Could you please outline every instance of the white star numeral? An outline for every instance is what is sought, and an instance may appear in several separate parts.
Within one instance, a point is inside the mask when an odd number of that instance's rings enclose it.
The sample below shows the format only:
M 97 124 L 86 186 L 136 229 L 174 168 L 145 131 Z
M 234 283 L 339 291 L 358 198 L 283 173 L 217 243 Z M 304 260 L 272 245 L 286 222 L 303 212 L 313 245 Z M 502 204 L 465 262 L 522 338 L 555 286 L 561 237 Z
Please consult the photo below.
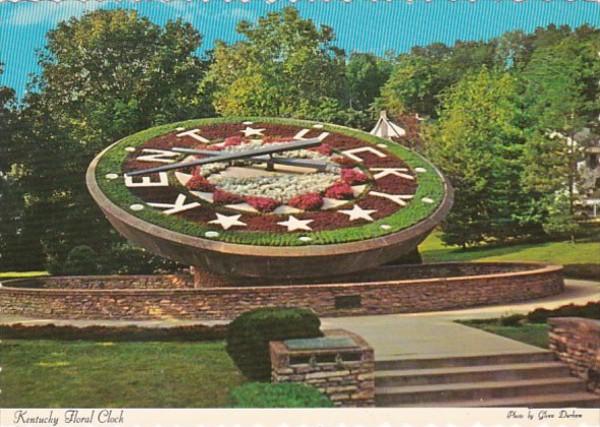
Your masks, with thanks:
M 187 204 L 185 203 L 186 199 L 186 195 L 179 194 L 174 204 L 164 203 L 146 203 L 152 207 L 166 209 L 162 212 L 167 215 L 171 215 L 198 207 L 200 206 L 200 203 L 194 202 Z
M 373 175 L 374 179 L 379 179 L 387 176 L 392 175 L 411 180 L 414 180 L 414 177 L 410 175 L 402 172 L 408 172 L 408 169 L 404 168 L 370 168 L 369 171 L 380 171 Z
M 313 230 L 307 225 L 314 221 L 312 219 L 306 220 L 302 220 L 298 219 L 292 215 L 290 215 L 287 221 L 279 222 L 277 224 L 287 227 L 287 231 L 304 230 L 309 231 Z
M 125 185 L 130 188 L 143 187 L 157 187 L 168 186 L 169 184 L 168 180 L 168 176 L 166 172 L 161 172 L 158 174 L 159 180 L 153 182 L 151 177 L 147 176 L 142 177 L 140 182 L 134 182 L 133 177 L 125 175 L 124 177 Z
M 175 161 L 174 157 L 178 157 L 179 153 L 177 153 L 165 150 L 155 149 L 143 149 L 141 153 L 149 153 L 145 155 L 138 156 L 136 160 L 140 161 L 149 162 L 174 163 Z
M 385 193 L 378 192 L 374 191 L 370 191 L 369 194 L 375 196 L 385 198 L 392 201 L 401 206 L 406 206 L 407 202 L 405 201 L 413 198 L 413 195 L 396 195 Z
M 234 226 L 246 226 L 246 224 L 239 220 L 242 214 L 233 215 L 229 216 L 218 213 L 216 213 L 217 219 L 208 222 L 211 224 L 217 224 L 221 226 L 224 230 L 228 230 L 230 228 Z
M 205 138 L 200 135 L 200 129 L 194 129 L 192 130 L 191 130 L 179 133 L 175 136 L 182 138 L 180 137 L 188 136 L 194 139 L 199 142 L 205 143 L 209 143 L 209 140 Z
M 306 140 L 309 138 L 305 138 L 305 135 L 312 129 L 302 129 L 295 135 L 293 139 L 298 140 Z M 329 132 L 321 132 L 317 138 L 321 143 L 328 135 L 329 137 Z
M 249 126 L 248 125 L 245 129 L 240 131 L 240 132 L 244 133 L 245 138 L 246 137 L 255 136 L 264 136 L 263 133 L 266 129 L 255 129 Z
M 365 152 L 369 152 L 375 155 L 380 158 L 384 158 L 388 156 L 376 149 L 372 147 L 357 147 L 359 148 L 350 149 L 342 151 L 344 155 L 358 162 L 363 162 L 363 159 L 356 155 L 356 154 Z
M 368 210 L 364 209 L 355 204 L 351 210 L 339 210 L 339 212 L 348 215 L 350 221 L 354 221 L 360 219 L 362 219 L 373 222 L 375 220 L 370 216 L 377 211 L 375 210 Z

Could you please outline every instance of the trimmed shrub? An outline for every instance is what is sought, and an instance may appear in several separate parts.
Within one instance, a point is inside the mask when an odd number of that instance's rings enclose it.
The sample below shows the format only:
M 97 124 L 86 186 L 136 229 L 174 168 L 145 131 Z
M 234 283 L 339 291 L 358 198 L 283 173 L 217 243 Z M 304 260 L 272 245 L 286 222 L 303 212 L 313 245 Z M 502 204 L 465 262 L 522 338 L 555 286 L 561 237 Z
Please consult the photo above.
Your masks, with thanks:
M 168 259 L 152 254 L 144 249 L 126 242 L 114 245 L 107 251 L 103 255 L 100 261 L 102 274 L 155 274 L 172 273 L 179 270 L 183 267 Z
M 69 275 L 87 275 L 96 274 L 100 271 L 100 267 L 97 253 L 90 247 L 85 245 L 80 245 L 71 249 L 64 264 L 64 274 Z
M 320 330 L 320 321 L 317 315 L 308 309 L 294 308 L 266 307 L 244 313 L 239 316 L 230 324 L 228 329 L 226 350 L 234 362 L 243 374 L 250 379 L 260 381 L 269 381 L 271 376 L 271 366 L 268 342 L 296 338 L 307 338 L 323 336 Z
M 231 394 L 232 406 L 238 408 L 313 408 L 334 407 L 330 399 L 315 388 L 305 384 L 299 383 L 280 383 L 276 384 L 264 383 L 247 383 L 232 390 Z
M 585 264 L 567 264 L 563 266 L 563 271 L 565 276 L 574 278 L 594 280 L 600 280 L 600 264 Z
M 499 319 L 499 323 L 503 326 L 509 326 L 513 327 L 520 326 L 522 322 L 526 319 L 526 316 L 521 314 L 514 314 L 512 315 L 504 316 Z

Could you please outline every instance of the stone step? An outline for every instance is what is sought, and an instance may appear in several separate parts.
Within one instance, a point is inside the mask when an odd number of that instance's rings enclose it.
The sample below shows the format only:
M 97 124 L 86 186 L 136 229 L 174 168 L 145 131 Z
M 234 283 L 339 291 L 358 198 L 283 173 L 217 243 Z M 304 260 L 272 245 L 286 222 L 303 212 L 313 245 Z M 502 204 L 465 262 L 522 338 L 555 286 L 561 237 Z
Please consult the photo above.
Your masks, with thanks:
M 410 386 L 400 387 L 396 386 L 384 387 L 376 387 L 375 399 L 378 405 L 399 404 L 420 404 L 424 402 L 444 402 L 466 400 L 485 400 L 497 398 L 502 398 L 559 393 L 576 393 L 586 391 L 585 385 L 580 379 L 571 377 L 558 378 L 534 379 L 511 381 L 496 381 L 442 384 Z
M 518 363 L 511 364 L 483 365 L 450 367 L 423 369 L 385 370 L 375 371 L 375 383 L 377 387 L 396 386 L 408 386 L 453 383 L 465 383 L 483 381 L 503 381 L 540 378 L 555 378 L 569 375 L 569 370 L 567 366 L 559 362 L 550 362 Z
M 377 406 L 388 407 L 459 407 L 463 408 L 480 407 L 517 407 L 540 408 L 600 408 L 600 395 L 584 392 L 578 392 L 576 393 L 558 393 L 498 398 L 474 400 L 442 401 L 402 404 L 393 403 L 383 404 L 378 403 Z
M 555 360 L 553 353 L 548 351 L 534 351 L 536 352 L 496 354 L 450 357 L 418 358 L 400 358 L 376 360 L 375 365 L 375 370 L 417 369 L 428 369 L 432 368 L 484 365 L 523 363 L 551 361 Z

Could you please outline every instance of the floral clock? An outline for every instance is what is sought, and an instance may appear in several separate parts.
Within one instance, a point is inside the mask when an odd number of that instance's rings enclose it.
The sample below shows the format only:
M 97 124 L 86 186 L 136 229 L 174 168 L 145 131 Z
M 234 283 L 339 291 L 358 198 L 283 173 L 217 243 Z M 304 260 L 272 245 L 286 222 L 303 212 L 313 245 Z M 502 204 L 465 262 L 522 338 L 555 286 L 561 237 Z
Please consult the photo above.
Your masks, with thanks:
M 246 276 L 284 277 L 305 277 L 341 274 L 373 267 L 398 257 L 414 248 L 448 212 L 452 199 L 451 189 L 437 169 L 423 157 L 396 144 L 353 129 L 321 123 L 269 118 L 223 118 L 189 121 L 150 129 L 123 139 L 102 152 L 91 164 L 86 178 L 92 195 L 112 224 L 129 239 L 163 256 L 223 274 Z

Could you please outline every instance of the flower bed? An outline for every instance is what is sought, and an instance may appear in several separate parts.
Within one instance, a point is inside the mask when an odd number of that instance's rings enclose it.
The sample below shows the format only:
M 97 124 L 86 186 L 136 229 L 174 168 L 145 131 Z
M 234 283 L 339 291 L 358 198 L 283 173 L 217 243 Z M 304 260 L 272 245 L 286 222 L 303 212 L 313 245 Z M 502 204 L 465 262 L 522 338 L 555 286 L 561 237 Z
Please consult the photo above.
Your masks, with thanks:
M 125 188 L 120 180 L 110 180 L 103 178 L 114 171 L 149 168 L 154 164 L 139 161 L 126 148 L 141 148 L 164 149 L 172 147 L 175 129 L 201 128 L 203 138 L 221 142 L 220 148 L 183 139 L 177 141 L 177 146 L 202 149 L 231 150 L 241 149 L 256 142 L 235 134 L 245 127 L 241 121 L 252 120 L 254 128 L 266 129 L 265 133 L 278 136 L 263 139 L 260 145 L 281 143 L 293 138 L 299 129 L 312 127 L 315 123 L 292 120 L 256 118 L 252 119 L 229 118 L 225 119 L 204 119 L 166 125 L 144 131 L 121 140 L 103 155 L 96 168 L 96 178 L 101 189 L 111 201 L 129 213 L 156 225 L 193 236 L 204 237 L 207 231 L 218 230 L 218 240 L 226 242 L 275 246 L 340 243 L 372 238 L 396 232 L 417 223 L 432 214 L 444 198 L 443 180 L 434 167 L 417 154 L 406 149 L 362 132 L 332 125 L 312 130 L 305 137 L 309 138 L 323 132 L 331 132 L 326 142 L 316 149 L 302 150 L 302 155 L 309 159 L 328 159 L 339 168 L 306 176 L 306 185 L 302 184 L 302 179 L 295 180 L 296 190 L 284 185 L 286 180 L 271 180 L 285 189 L 285 194 L 279 197 L 264 185 L 259 185 L 255 192 L 250 191 L 251 184 L 242 184 L 239 177 L 219 177 L 224 163 L 205 165 L 186 184 L 152 188 Z M 201 209 L 189 210 L 169 216 L 156 209 L 130 210 L 129 206 L 150 200 L 155 203 L 172 203 L 181 194 L 190 190 L 213 194 L 213 203 L 200 200 Z M 240 220 L 245 227 L 225 229 L 211 223 L 217 211 L 230 215 L 235 213 L 222 206 L 245 202 L 259 212 L 243 212 Z M 310 222 L 310 230 L 286 230 L 280 223 L 288 218 L 288 214 L 279 214 L 277 207 L 283 204 L 300 210 L 297 219 Z M 372 165 L 409 170 L 414 177 L 413 181 L 398 179 L 393 176 L 383 176 L 375 180 L 367 171 Z M 342 151 L 371 144 L 389 155 L 386 159 L 377 159 L 369 153 L 362 154 L 363 163 L 342 155 Z M 339 210 L 350 210 L 354 205 L 366 210 L 374 210 L 371 221 L 359 218 L 354 220 Z M 404 205 L 371 193 L 403 194 L 410 197 Z M 324 197 L 341 203 L 336 209 L 325 210 Z M 297 152 L 288 153 L 279 157 L 300 157 Z M 183 171 L 193 176 L 194 170 Z M 415 173 L 415 169 L 422 169 L 423 173 Z M 304 240 L 298 240 L 298 234 L 304 236 Z M 192 194 L 186 203 L 192 202 Z M 423 198 L 431 201 L 424 204 Z

